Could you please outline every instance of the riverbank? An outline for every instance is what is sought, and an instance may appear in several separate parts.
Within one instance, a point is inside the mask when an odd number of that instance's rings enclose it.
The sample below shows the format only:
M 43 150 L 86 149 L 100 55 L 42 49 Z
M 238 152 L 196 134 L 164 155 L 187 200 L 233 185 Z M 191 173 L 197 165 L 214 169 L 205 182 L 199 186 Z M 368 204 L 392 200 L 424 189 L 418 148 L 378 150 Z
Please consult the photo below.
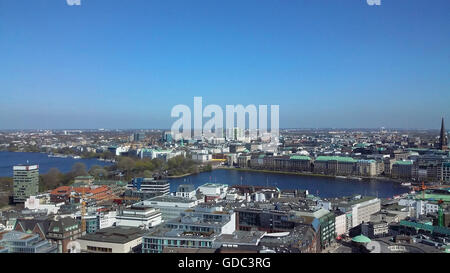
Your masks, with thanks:
M 248 172 L 268 173 L 273 174 L 280 174 L 295 175 L 311 177 L 318 177 L 333 178 L 337 178 L 334 176 L 321 174 L 307 173 L 291 172 L 285 171 L 265 170 L 256 169 L 242 168 L 236 168 L 222 167 L 218 167 L 215 169 L 226 170 L 230 170 Z
M 16 152 L 0 152 L 0 176 L 5 177 L 13 177 L 13 166 L 27 163 L 31 165 L 35 164 L 39 165 L 39 173 L 42 174 L 48 173 L 51 168 L 56 168 L 62 173 L 67 173 L 71 171 L 74 164 L 79 163 L 85 164 L 88 171 L 92 166 L 97 165 L 102 167 L 109 166 L 113 165 L 114 163 L 103 161 L 96 159 L 88 159 L 68 157 L 49 157 L 48 154 L 39 152 L 40 153 Z
M 218 167 L 216 169 L 226 170 L 230 170 L 248 172 L 268 173 L 273 174 L 279 174 L 294 175 L 310 177 L 318 177 L 329 178 L 340 179 L 357 180 L 364 181 L 381 180 L 386 181 L 386 180 L 400 184 L 406 181 L 398 180 L 386 177 L 344 177 L 340 176 L 330 175 L 311 173 L 292 172 L 286 171 L 280 171 L 270 170 L 258 169 L 240 168 Z
M 186 177 L 192 175 L 192 173 L 187 173 L 185 174 L 173 176 L 169 176 L 166 178 L 173 179 Z
M 310 193 L 323 198 L 333 198 L 337 197 L 358 195 L 369 196 L 377 196 L 381 198 L 389 198 L 409 192 L 408 188 L 388 180 L 380 180 L 364 181 L 357 179 L 337 179 L 334 177 L 322 175 L 316 175 L 296 174 L 285 172 L 262 170 L 253 170 L 234 168 L 222 168 L 215 168 L 212 172 L 197 173 L 190 176 L 176 179 L 170 179 L 170 187 L 171 191 L 176 191 L 178 186 L 182 184 L 191 184 L 198 187 L 206 183 L 228 184 L 229 186 L 238 185 L 263 186 L 270 186 L 279 188 L 281 190 L 290 190 L 294 189 L 301 190 L 308 190 Z

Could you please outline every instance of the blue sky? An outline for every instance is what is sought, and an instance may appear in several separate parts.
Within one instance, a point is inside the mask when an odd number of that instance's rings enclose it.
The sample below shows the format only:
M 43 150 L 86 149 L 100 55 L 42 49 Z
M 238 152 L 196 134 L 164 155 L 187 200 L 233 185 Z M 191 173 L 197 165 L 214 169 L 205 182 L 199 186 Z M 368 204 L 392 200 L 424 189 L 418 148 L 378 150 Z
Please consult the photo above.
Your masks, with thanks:
M 280 126 L 306 128 L 328 127 L 365 128 L 387 127 L 406 128 L 439 128 L 441 116 L 450 119 L 450 0 L 382 0 L 382 6 L 368 6 L 365 0 L 279 0 L 81 0 L 81 6 L 68 6 L 65 0 L 0 0 L 0 128 L 169 128 L 175 119 L 170 117 L 171 108 L 178 103 L 193 106 L 193 96 L 203 96 L 203 104 L 234 104 L 280 104 Z

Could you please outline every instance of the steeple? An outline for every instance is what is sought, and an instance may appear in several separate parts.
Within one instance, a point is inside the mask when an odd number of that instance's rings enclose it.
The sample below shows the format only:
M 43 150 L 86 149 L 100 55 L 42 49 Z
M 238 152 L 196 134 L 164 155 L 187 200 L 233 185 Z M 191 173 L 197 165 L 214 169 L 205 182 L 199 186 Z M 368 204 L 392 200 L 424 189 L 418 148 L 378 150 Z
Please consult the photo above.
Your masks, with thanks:
M 439 145 L 440 143 L 440 148 L 441 150 L 445 150 L 447 149 L 448 141 L 446 131 L 445 132 L 444 118 L 442 118 L 441 128 L 440 135 L 440 140 Z

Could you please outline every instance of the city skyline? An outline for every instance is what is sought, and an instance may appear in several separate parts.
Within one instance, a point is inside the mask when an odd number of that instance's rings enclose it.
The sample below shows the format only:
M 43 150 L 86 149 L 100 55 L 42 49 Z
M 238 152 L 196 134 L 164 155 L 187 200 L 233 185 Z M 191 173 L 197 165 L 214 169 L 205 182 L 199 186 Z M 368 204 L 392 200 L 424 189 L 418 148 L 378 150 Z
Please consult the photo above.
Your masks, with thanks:
M 385 1 L 379 6 L 370 6 L 363 0 L 336 2 L 299 1 L 276 4 L 265 1 L 225 2 L 197 1 L 190 3 L 183 1 L 134 1 L 126 4 L 122 1 L 82 1 L 81 6 L 70 6 L 64 1 L 14 1 L 0 0 L 0 58 L 2 62 L 0 69 L 0 129 L 137 128 L 169 128 L 175 119 L 170 117 L 170 109 L 177 104 L 192 105 L 193 96 L 203 96 L 206 104 L 226 104 L 280 104 L 280 128 L 363 128 L 440 129 L 440 119 L 450 120 L 449 104 L 450 96 L 449 61 L 450 23 L 446 15 L 450 5 L 449 1 L 435 1 L 433 5 L 421 0 Z

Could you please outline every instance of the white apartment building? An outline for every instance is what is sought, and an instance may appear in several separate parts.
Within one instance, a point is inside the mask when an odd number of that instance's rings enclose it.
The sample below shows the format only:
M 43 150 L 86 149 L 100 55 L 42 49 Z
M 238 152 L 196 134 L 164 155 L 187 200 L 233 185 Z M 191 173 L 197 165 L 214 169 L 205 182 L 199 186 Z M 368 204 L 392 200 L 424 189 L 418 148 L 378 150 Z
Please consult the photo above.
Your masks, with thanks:
M 336 215 L 335 220 L 335 228 L 336 236 L 339 236 L 347 233 L 347 222 L 346 215 L 347 214 L 343 213 L 339 215 Z
M 99 222 L 99 227 L 100 229 L 107 228 L 113 226 L 116 222 L 117 211 L 110 211 L 106 213 L 100 213 Z
M 142 245 L 142 237 L 145 233 L 145 231 L 139 228 L 126 226 L 117 226 L 98 230 L 94 233 L 89 233 L 75 240 L 80 244 L 81 252 L 84 253 L 139 253 Z
M 349 202 L 341 202 L 338 207 L 339 210 L 345 213 L 351 212 L 352 217 L 350 229 L 351 228 L 355 227 L 364 222 L 369 222 L 372 214 L 378 213 L 381 209 L 381 202 L 379 198 L 373 197 L 364 197 L 362 198 L 358 198 L 353 200 Z
M 120 212 L 116 217 L 116 225 L 120 226 L 143 227 L 148 229 L 156 226 L 162 223 L 162 215 L 159 209 L 154 208 L 146 206 L 133 205 L 131 208 L 127 208 Z
M 412 207 L 415 211 L 415 215 L 417 219 L 420 215 L 425 215 L 429 213 L 437 213 L 439 209 L 439 205 L 436 203 L 431 202 L 423 200 L 405 199 L 400 199 L 398 204 L 402 206 Z
M 194 199 L 189 199 L 182 197 L 173 196 L 167 195 L 159 196 L 145 200 L 136 204 L 137 205 L 151 206 L 151 207 L 159 209 L 161 213 L 162 221 L 166 221 L 166 220 L 175 218 L 180 216 L 180 213 L 188 209 L 195 207 L 199 202 L 198 200 Z
M 181 184 L 183 185 L 179 185 L 177 190 L 175 194 L 175 196 L 180 197 L 191 199 L 191 198 L 195 198 L 196 194 L 196 190 L 194 186 L 190 184 Z
M 24 204 L 24 208 L 27 209 L 35 211 L 43 211 L 43 210 L 47 211 L 47 215 L 52 214 L 57 214 L 57 213 L 62 205 L 64 205 L 64 202 L 58 203 L 48 203 L 48 198 L 45 196 L 29 196 L 31 197 L 27 198 Z
M 226 196 L 228 188 L 228 185 L 226 184 L 220 184 L 210 183 L 206 183 L 198 188 L 200 192 L 206 196 L 209 196 L 223 198 Z
M 377 165 L 375 160 L 358 160 L 357 165 L 358 171 L 361 176 L 376 176 L 377 174 Z
M 192 160 L 200 162 L 207 162 L 212 160 L 212 154 L 193 153 L 192 156 Z

